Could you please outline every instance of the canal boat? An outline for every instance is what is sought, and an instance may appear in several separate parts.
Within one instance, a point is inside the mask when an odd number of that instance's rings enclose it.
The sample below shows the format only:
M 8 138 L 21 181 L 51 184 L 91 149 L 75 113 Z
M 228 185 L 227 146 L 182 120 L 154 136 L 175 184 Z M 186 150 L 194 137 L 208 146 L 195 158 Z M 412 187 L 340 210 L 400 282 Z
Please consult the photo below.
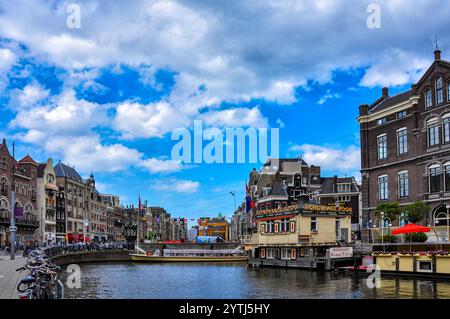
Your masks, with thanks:
M 164 249 L 162 255 L 158 249 L 154 251 L 146 251 L 139 249 L 136 253 L 130 254 L 132 261 L 147 262 L 236 262 L 245 261 L 249 260 L 242 250 L 230 249 L 213 250 L 195 249 Z

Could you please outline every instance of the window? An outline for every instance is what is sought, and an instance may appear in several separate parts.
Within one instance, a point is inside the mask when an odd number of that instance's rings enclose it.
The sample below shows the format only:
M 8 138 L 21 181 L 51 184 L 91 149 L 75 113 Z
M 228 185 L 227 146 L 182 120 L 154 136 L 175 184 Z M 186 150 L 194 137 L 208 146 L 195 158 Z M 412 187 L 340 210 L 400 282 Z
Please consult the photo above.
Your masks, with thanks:
M 383 176 L 378 177 L 378 186 L 379 196 L 379 200 L 388 200 L 388 179 L 387 175 L 383 175 Z
M 444 164 L 445 178 L 444 177 L 445 185 L 445 191 L 450 191 L 450 162 L 448 162 Z
M 443 122 L 443 139 L 444 143 L 446 143 L 450 142 L 450 114 L 445 114 L 447 115 L 444 115 L 442 120 Z
M 291 259 L 291 249 L 289 248 L 282 248 L 281 251 L 281 259 L 283 260 L 287 260 Z
M 397 142 L 398 154 L 401 155 L 406 154 L 408 151 L 408 147 L 407 130 L 406 128 L 402 128 L 397 131 Z
M 432 272 L 432 261 L 417 261 L 417 271 L 420 272 Z
M 429 183 L 430 193 L 433 193 L 440 192 L 441 188 L 440 178 L 441 172 L 440 166 L 438 165 L 434 165 L 429 167 Z
M 281 232 L 289 232 L 289 219 L 281 219 Z
M 377 120 L 377 125 L 381 125 L 386 124 L 387 120 L 387 119 L 388 118 L 384 117 Z
M 406 109 L 405 111 L 401 111 L 397 113 L 397 119 L 401 119 L 405 117 L 406 117 L 407 113 Z
M 432 106 L 432 92 L 433 91 L 430 90 L 426 91 L 425 96 L 425 105 L 427 108 Z
M 260 226 L 260 230 L 261 234 L 264 234 L 265 232 L 265 224 L 261 224 Z
M 447 100 L 450 101 L 450 83 L 448 83 L 447 86 Z
M 378 147 L 378 159 L 381 160 L 386 159 L 387 157 L 387 136 L 388 135 L 384 134 L 377 137 Z
M 408 175 L 408 171 L 403 171 L 398 173 L 399 187 L 399 197 L 401 198 L 408 197 L 409 195 L 409 188 Z
M 267 229 L 266 230 L 267 233 L 273 233 L 274 231 L 274 221 L 272 220 L 273 221 L 268 221 L 266 225 Z
M 290 224 L 290 232 L 295 232 L 295 221 L 291 221 Z
M 317 217 L 311 217 L 311 231 L 313 232 L 317 232 L 318 230 L 318 224 Z
M 274 249 L 272 248 L 267 248 L 267 252 L 266 250 L 267 253 L 266 258 L 269 259 L 274 259 Z
M 440 144 L 439 143 L 439 123 L 437 118 L 434 118 L 428 121 L 427 121 L 428 141 L 428 146 L 432 146 Z
M 338 199 L 339 202 L 350 202 L 351 198 L 349 195 L 342 195 L 344 196 L 339 196 Z
M 444 99 L 443 90 L 443 81 L 442 77 L 439 77 L 436 81 L 436 103 L 439 104 L 443 103 Z

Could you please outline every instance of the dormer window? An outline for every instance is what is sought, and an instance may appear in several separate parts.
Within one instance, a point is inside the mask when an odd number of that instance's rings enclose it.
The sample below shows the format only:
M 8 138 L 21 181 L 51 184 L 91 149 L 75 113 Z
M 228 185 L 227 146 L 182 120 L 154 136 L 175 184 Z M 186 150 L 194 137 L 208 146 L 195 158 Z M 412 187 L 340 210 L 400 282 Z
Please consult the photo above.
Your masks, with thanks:
M 442 77 L 439 77 L 436 81 L 436 102 L 437 104 L 441 104 L 444 102 L 443 87 L 443 81 Z
M 432 92 L 433 91 L 430 90 L 426 91 L 425 96 L 425 105 L 427 108 L 432 106 Z
M 382 118 L 381 118 L 377 120 L 377 124 L 378 126 L 386 124 L 387 120 L 387 119 L 388 118 L 384 117 Z

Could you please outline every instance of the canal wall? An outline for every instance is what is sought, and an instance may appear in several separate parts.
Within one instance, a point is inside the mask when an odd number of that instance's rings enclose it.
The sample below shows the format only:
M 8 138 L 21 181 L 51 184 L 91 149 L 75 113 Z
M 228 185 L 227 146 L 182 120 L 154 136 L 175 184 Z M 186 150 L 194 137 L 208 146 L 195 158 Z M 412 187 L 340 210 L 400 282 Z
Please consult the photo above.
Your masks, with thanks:
M 130 251 L 126 250 L 112 250 L 110 251 L 88 251 L 69 253 L 52 257 L 51 260 L 56 264 L 60 266 L 63 265 L 84 263 L 101 262 L 112 262 L 127 261 L 131 261 Z

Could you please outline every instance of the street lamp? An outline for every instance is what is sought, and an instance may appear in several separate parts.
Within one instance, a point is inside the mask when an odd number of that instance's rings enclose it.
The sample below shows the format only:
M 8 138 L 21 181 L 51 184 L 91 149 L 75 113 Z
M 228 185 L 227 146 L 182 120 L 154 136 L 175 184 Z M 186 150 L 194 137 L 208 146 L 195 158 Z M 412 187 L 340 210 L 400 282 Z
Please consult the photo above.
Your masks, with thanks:
M 450 214 L 450 206 L 448 203 L 446 206 L 447 213 L 446 217 L 447 225 L 447 244 L 450 240 L 450 226 L 449 222 Z
M 233 196 L 234 200 L 234 212 L 236 212 L 236 192 L 234 191 L 230 191 L 230 195 Z
M 381 226 L 382 234 L 381 238 L 383 249 L 384 251 L 384 212 L 381 212 Z

